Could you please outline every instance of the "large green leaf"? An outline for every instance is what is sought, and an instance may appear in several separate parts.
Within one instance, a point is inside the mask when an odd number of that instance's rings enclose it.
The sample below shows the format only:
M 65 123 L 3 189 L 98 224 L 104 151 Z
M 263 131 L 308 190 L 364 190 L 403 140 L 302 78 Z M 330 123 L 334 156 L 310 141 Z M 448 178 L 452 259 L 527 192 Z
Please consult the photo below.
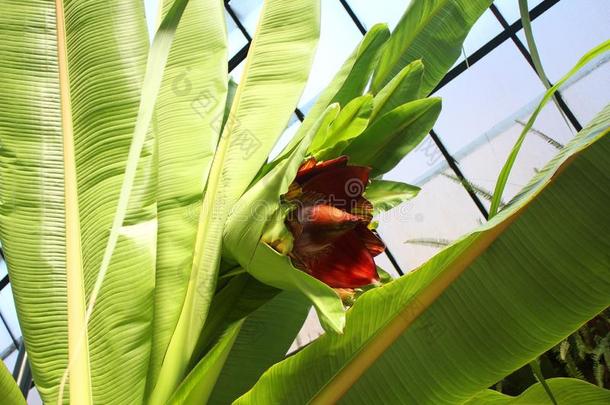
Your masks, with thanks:
M 345 324 L 345 312 L 341 299 L 334 289 L 303 271 L 297 269 L 293 266 L 289 257 L 280 254 L 266 244 L 261 242 L 258 246 L 247 269 L 256 279 L 266 284 L 282 290 L 299 292 L 309 299 L 316 309 L 321 323 L 326 331 L 342 334 Z
M 201 361 L 184 380 L 172 396 L 169 402 L 171 404 L 182 404 L 207 403 L 218 377 L 236 339 L 239 334 L 243 320 L 230 325 L 217 342 Z
M 300 294 L 288 292 L 283 292 L 252 313 L 245 321 L 230 353 L 210 398 L 210 404 L 229 404 L 252 387 L 263 373 L 267 369 L 284 358 L 307 316 L 311 304 Z
M 377 215 L 383 212 L 388 211 L 406 201 L 416 197 L 420 190 L 419 187 L 399 182 L 375 179 L 368 185 L 363 196 L 373 204 L 374 211 L 374 215 Z
M 147 135 L 147 124 L 141 130 L 141 152 L 133 158 L 132 177 L 133 191 L 124 198 L 124 218 L 114 232 L 116 245 L 102 262 L 102 257 L 115 216 L 137 113 L 148 45 L 142 2 L 108 1 L 7 1 L 3 2 L 0 17 L 0 78 L 3 89 L 0 95 L 0 196 L 0 233 L 5 251 L 18 313 L 37 387 L 45 402 L 57 403 L 60 383 L 67 370 L 70 355 L 70 396 L 74 403 L 138 403 L 143 398 L 150 347 L 156 220 L 153 173 L 153 139 Z M 105 267 L 105 283 L 89 324 L 86 328 L 85 302 L 99 287 L 98 271 Z M 130 373 L 115 373 L 120 369 Z
M 429 98 L 410 102 L 394 109 L 383 116 L 365 130 L 359 137 L 355 138 L 343 152 L 350 157 L 350 163 L 372 167 L 371 175 L 375 177 L 392 169 L 405 155 L 416 147 L 430 131 L 441 110 L 441 100 L 437 98 Z
M 605 186 L 610 180 L 610 138 L 606 136 L 610 125 L 610 105 L 542 170 L 513 202 L 510 206 L 480 228 L 445 249 L 417 270 L 402 278 L 363 294 L 348 313 L 344 336 L 327 334 L 297 354 L 269 369 L 252 389 L 239 399 L 237 403 L 327 404 L 339 401 L 350 404 L 381 403 L 462 403 L 553 346 L 610 304 L 610 274 L 608 258 L 610 218 L 606 213 L 610 200 L 610 190 Z
M 401 70 L 394 78 L 381 89 L 374 99 L 374 105 L 370 120 L 372 122 L 399 106 L 409 102 L 420 98 L 422 81 L 424 70 L 424 66 L 420 59 L 412 62 Z
M 492 0 L 413 0 L 398 24 L 385 48 L 373 77 L 372 89 L 375 94 L 406 66 L 413 61 L 421 59 L 425 66 L 421 93 L 427 95 L 432 91 L 459 57 L 463 42 L 472 26 L 486 9 L 491 5 Z
M 199 338 L 196 349 L 191 361 L 191 365 L 196 365 L 215 343 L 219 336 L 232 324 L 245 318 L 279 294 L 281 290 L 265 285 L 246 273 L 244 269 L 237 266 L 234 270 L 219 277 L 220 283 L 224 284 L 215 295 L 211 305 L 210 312 L 203 331 Z M 228 278 L 228 282 L 224 281 Z
M 317 150 L 316 144 L 321 145 L 326 141 L 331 131 L 331 127 L 338 117 L 341 111 L 339 104 L 335 104 L 335 107 L 328 111 L 323 114 L 320 121 L 313 127 L 311 132 L 315 131 L 315 133 L 311 134 L 312 138 L 310 144 L 307 148 L 307 154 L 310 155 Z M 294 151 L 302 141 L 299 141 L 291 151 Z M 281 164 L 282 162 L 277 163 Z M 290 155 L 294 154 L 294 152 Z
M 369 84 L 370 79 L 386 42 L 391 35 L 386 24 L 375 24 L 367 33 L 357 48 L 347 60 L 329 85 L 318 99 L 312 112 L 315 112 L 316 107 L 322 110 L 332 103 L 339 103 L 341 107 L 345 107 L 351 100 L 363 94 L 364 90 Z M 325 99 L 329 96 L 333 96 L 329 100 Z
M 555 378 L 546 380 L 550 388 L 559 405 L 569 405 L 573 404 L 586 405 L 601 405 L 610 403 L 610 391 L 596 386 L 578 379 L 564 378 Z M 483 391 L 468 401 L 464 405 L 520 405 L 545 404 L 550 404 L 550 400 L 541 383 L 537 383 L 530 387 L 520 395 L 515 397 L 505 395 L 493 390 L 487 390 Z
M 221 2 L 214 0 L 190 0 L 179 23 L 169 56 L 156 106 L 153 127 L 156 141 L 157 165 L 157 191 L 158 221 L 153 340 L 149 373 L 148 388 L 153 388 L 170 339 L 179 317 L 187 287 L 203 190 L 221 128 L 227 90 L 227 49 L 224 18 L 224 8 Z M 164 16 L 174 0 L 164 0 Z
M 233 206 L 244 192 L 263 164 L 275 142 L 285 127 L 302 93 L 311 64 L 319 35 L 319 0 L 300 0 L 288 2 L 277 0 L 267 0 L 264 4 L 261 16 L 228 119 L 222 133 L 211 168 L 201 209 L 193 258 L 188 275 L 188 285 L 182 309 L 161 367 L 163 378 L 159 380 L 151 394 L 151 403 L 164 403 L 172 393 L 186 373 L 188 364 L 204 324 L 215 289 L 224 224 Z
M 284 158 L 307 133 L 331 104 L 339 103 L 342 108 L 353 99 L 361 95 L 369 82 L 373 70 L 377 62 L 383 46 L 389 37 L 389 31 L 386 24 L 375 24 L 367 33 L 333 78 L 329 84 L 319 96 L 292 140 L 283 150 L 276 162 Z
M 338 156 L 349 143 L 353 139 L 362 133 L 368 125 L 373 105 L 373 97 L 369 94 L 363 96 L 357 97 L 347 104 L 332 123 L 316 134 L 308 150 L 308 154 L 315 156 L 318 161 L 327 160 Z
M 284 358 L 286 353 L 307 315 L 311 304 L 300 294 L 284 292 L 278 295 L 279 291 L 260 283 L 246 274 L 241 274 L 231 280 L 214 299 L 209 317 L 203 335 L 208 336 L 201 343 L 212 343 L 206 354 L 193 369 L 182 383 L 172 398 L 173 403 L 195 402 L 202 403 L 212 394 L 209 403 L 229 403 L 250 388 L 268 367 Z M 210 326 L 214 329 L 208 334 Z
M 8 405 L 26 405 L 26 402 L 17 384 L 13 378 L 11 374 L 4 363 L 5 362 L 1 362 L 0 367 L 0 398 Z

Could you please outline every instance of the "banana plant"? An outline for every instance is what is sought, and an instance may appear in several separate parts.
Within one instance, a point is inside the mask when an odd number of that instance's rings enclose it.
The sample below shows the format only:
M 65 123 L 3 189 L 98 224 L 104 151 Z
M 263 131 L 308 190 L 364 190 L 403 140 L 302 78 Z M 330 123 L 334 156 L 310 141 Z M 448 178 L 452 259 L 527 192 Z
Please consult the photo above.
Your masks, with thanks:
M 239 85 L 229 80 L 223 2 L 219 0 L 163 0 L 158 27 L 150 50 L 141 1 L 3 0 L 0 18 L 0 177 L 0 239 L 5 252 L 19 319 L 37 388 L 46 403 L 102 404 L 229 403 L 453 403 L 513 400 L 486 390 L 495 382 L 549 349 L 610 304 L 610 277 L 607 258 L 607 203 L 609 106 L 488 223 L 450 245 L 415 272 L 393 281 L 373 261 L 384 249 L 372 218 L 417 195 L 419 188 L 381 178 L 425 138 L 441 111 L 441 99 L 428 96 L 457 58 L 467 33 L 492 0 L 413 0 L 392 34 L 383 23 L 372 27 L 318 98 L 292 140 L 274 160 L 268 156 L 287 124 L 305 87 L 319 36 L 320 0 L 265 0 Z M 312 306 L 327 333 L 294 355 L 284 356 Z M 574 389 L 602 399 L 607 392 L 580 382 L 548 381 L 560 398 Z M 9 403 L 25 402 L 5 368 L 0 369 L 0 391 Z M 523 401 L 541 395 L 535 386 Z

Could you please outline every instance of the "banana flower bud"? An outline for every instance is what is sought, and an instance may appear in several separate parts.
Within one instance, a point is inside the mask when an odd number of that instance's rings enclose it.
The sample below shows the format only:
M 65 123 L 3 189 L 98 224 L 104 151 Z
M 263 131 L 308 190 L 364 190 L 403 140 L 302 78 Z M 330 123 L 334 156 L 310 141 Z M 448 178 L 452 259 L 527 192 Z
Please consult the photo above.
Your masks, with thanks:
M 384 243 L 368 228 L 372 218 L 372 204 L 362 196 L 369 181 L 370 168 L 361 166 L 348 166 L 348 157 L 342 156 L 335 159 L 319 162 L 311 158 L 301 165 L 294 181 L 283 198 L 286 204 L 294 206 L 284 221 L 292 236 L 286 239 L 286 234 L 278 239 L 273 239 L 273 233 L 263 234 L 263 241 L 281 252 L 290 256 L 295 267 L 304 271 L 333 288 L 350 289 L 378 282 L 379 278 L 373 258 L 385 250 Z M 288 246 L 292 247 L 286 252 Z

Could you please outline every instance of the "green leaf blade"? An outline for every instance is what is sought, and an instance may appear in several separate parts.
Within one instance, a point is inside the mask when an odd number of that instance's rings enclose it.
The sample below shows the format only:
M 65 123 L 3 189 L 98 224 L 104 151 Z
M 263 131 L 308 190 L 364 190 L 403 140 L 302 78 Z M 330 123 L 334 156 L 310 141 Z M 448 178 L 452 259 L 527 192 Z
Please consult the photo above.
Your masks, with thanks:
M 370 95 L 365 95 L 354 99 L 345 106 L 331 124 L 327 127 L 322 126 L 314 138 L 308 150 L 308 154 L 313 155 L 319 161 L 331 159 L 340 155 L 345 147 L 365 130 L 369 123 L 369 118 L 371 114 L 373 105 L 373 97 Z
M 373 204 L 374 211 L 374 215 L 377 215 L 396 207 L 406 201 L 416 197 L 421 188 L 404 183 L 384 180 L 375 179 L 368 185 L 363 196 Z
M 73 324 L 73 338 L 68 338 L 70 312 L 84 325 L 86 314 L 68 310 L 68 297 L 80 297 L 82 304 L 95 288 L 103 252 L 118 202 L 137 112 L 148 44 L 143 8 L 140 2 L 62 2 L 63 13 L 59 12 L 53 2 L 11 2 L 5 2 L 0 18 L 2 67 L 0 73 L 5 89 L 0 96 L 0 140 L 5 158 L 0 165 L 2 203 L 0 209 L 0 231 L 6 255 L 18 312 L 38 390 L 46 402 L 53 403 L 58 400 L 60 382 L 67 368 L 69 345 L 77 349 L 84 330 Z M 135 158 L 139 167 L 134 172 L 134 191 L 117 235 L 115 254 L 107 272 L 107 282 L 117 287 L 99 301 L 88 328 L 89 342 L 80 342 L 84 355 L 77 362 L 85 380 L 90 379 L 90 391 L 84 383 L 78 397 L 83 402 L 112 402 L 120 398 L 131 403 L 142 401 L 150 346 L 151 295 L 154 284 L 154 237 L 156 222 L 154 183 L 149 181 L 148 174 L 153 171 L 152 138 L 142 135 L 144 152 Z M 65 256 L 68 244 L 82 255 L 81 284 L 68 287 Z M 65 210 L 66 169 L 75 166 L 78 210 Z M 79 223 L 80 247 L 65 238 L 68 219 L 70 223 Z M 63 152 L 66 123 L 70 124 L 75 150 L 70 157 Z M 133 370 L 128 376 L 118 376 L 113 370 L 123 367 Z M 69 80 L 62 81 L 59 67 L 69 69 Z M 65 23 L 65 38 L 57 34 L 59 20 Z M 68 59 L 60 60 L 60 48 L 66 48 Z
M 249 273 L 261 282 L 279 289 L 303 294 L 315 307 L 321 323 L 326 331 L 337 334 L 342 333 L 345 325 L 345 311 L 339 295 L 330 287 L 321 281 L 294 267 L 289 258 L 278 253 L 266 244 L 261 242 L 258 246 L 252 259 L 251 264 L 247 269 Z
M 373 111 L 370 118 L 370 122 L 375 122 L 377 118 L 381 117 L 395 108 L 406 103 L 419 99 L 421 95 L 421 88 L 424 70 L 424 66 L 420 59 L 412 62 L 404 68 L 387 84 L 383 87 L 375 97 Z
M 251 388 L 265 371 L 274 364 L 284 359 L 291 345 L 302 326 L 309 312 L 311 305 L 300 293 L 283 292 L 254 312 L 246 319 L 229 355 L 210 399 L 211 404 L 229 404 Z
M 319 35 L 319 1 L 305 0 L 286 2 L 275 0 L 267 0 L 264 4 L 258 26 L 235 97 L 230 114 L 222 133 L 211 168 L 202 205 L 196 241 L 185 300 L 161 369 L 164 379 L 158 382 L 151 396 L 151 403 L 164 403 L 174 390 L 184 375 L 204 324 L 215 289 L 225 223 L 234 205 L 247 189 L 261 167 L 292 114 L 305 85 Z
M 382 403 L 462 403 L 556 344 L 610 304 L 610 277 L 607 254 L 610 248 L 610 240 L 604 230 L 610 228 L 610 218 L 605 215 L 610 198 L 610 190 L 600 185 L 610 181 L 610 139 L 607 135 L 610 122 L 610 106 L 586 128 L 543 170 L 511 205 L 491 221 L 442 251 L 419 269 L 395 281 L 363 294 L 348 313 L 345 333 L 341 336 L 325 335 L 297 354 L 271 368 L 252 389 L 237 401 L 241 404 L 277 402 L 325 404 L 340 401 L 351 404 Z
M 350 157 L 350 163 L 360 165 L 372 167 L 371 177 L 375 177 L 392 169 L 403 157 L 417 146 L 430 131 L 441 110 L 441 100 L 437 98 L 428 98 L 407 103 L 386 114 L 370 126 L 345 149 L 343 153 Z
M 0 364 L 0 397 L 5 401 L 7 405 L 26 405 L 26 401 L 21 392 L 18 385 L 13 378 L 11 374 L 4 363 Z
M 153 120 L 153 130 L 155 134 L 157 162 L 157 190 L 158 220 L 153 337 L 148 385 L 149 390 L 154 386 L 171 337 L 178 320 L 186 292 L 204 187 L 218 140 L 227 92 L 227 42 L 224 23 L 224 7 L 217 1 L 191 0 L 186 8 L 178 26 L 166 66 Z M 164 11 L 168 11 L 174 0 L 164 0 Z
M 383 47 L 389 37 L 389 31 L 386 24 L 376 24 L 366 34 L 362 40 L 345 62 L 326 88 L 319 96 L 299 129 L 289 144 L 285 147 L 277 160 L 283 159 L 308 133 L 312 127 L 331 104 L 339 103 L 342 108 L 353 99 L 361 95 L 367 84 Z
M 216 380 L 218 377 L 235 341 L 239 334 L 243 321 L 239 321 L 231 325 L 220 338 L 217 343 L 196 366 L 183 381 L 167 403 L 171 404 L 202 403 L 207 403 L 210 396 L 214 388 Z
M 553 392 L 557 399 L 559 404 L 575 404 L 600 405 L 610 402 L 610 390 L 600 388 L 579 379 L 563 378 L 553 378 L 546 381 Z M 540 382 L 530 387 L 520 395 L 515 397 L 507 395 L 491 390 L 486 390 L 477 395 L 465 403 L 465 405 L 517 405 L 544 404 L 549 402 L 544 386 Z
M 386 46 L 373 77 L 372 89 L 375 94 L 393 78 L 404 67 L 415 60 L 421 59 L 426 67 L 424 74 L 422 88 L 422 94 L 427 95 L 433 90 L 460 55 L 463 43 L 470 29 L 485 10 L 492 4 L 492 0 L 415 0 L 410 3 L 408 8 L 398 24 Z

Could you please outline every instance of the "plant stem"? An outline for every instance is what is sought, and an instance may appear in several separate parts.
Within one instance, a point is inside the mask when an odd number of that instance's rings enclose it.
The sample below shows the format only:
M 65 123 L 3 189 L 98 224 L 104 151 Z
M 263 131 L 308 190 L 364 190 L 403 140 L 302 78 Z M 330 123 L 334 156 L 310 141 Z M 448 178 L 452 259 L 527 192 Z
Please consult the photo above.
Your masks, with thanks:
M 529 364 L 535 377 L 542 385 L 549 398 L 553 404 L 553 405 L 557 405 L 557 402 L 542 373 L 539 362 L 539 358 L 536 358 L 529 363 Z

